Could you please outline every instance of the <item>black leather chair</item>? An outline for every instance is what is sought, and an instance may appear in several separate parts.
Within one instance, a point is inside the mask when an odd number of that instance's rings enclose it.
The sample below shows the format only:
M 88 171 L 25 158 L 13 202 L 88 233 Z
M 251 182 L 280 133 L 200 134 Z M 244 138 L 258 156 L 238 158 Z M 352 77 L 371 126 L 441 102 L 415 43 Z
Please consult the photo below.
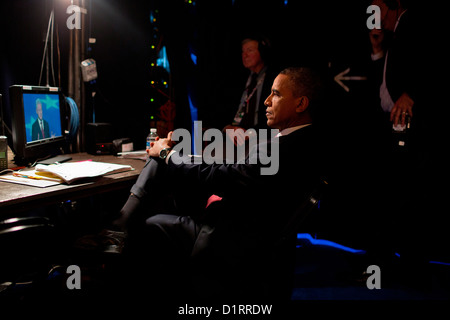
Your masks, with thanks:
M 253 301 L 267 301 L 286 302 L 290 300 L 294 284 L 294 275 L 296 259 L 296 236 L 299 229 L 308 217 L 315 214 L 318 209 L 319 202 L 326 190 L 328 183 L 325 179 L 319 179 L 309 194 L 298 206 L 287 221 L 278 240 L 267 246 L 261 247 L 261 259 L 258 258 L 256 263 L 249 262 L 249 266 L 241 265 L 240 271 L 244 270 L 242 273 L 234 274 L 230 277 L 230 283 L 239 283 L 239 292 L 232 287 L 224 289 L 226 297 L 235 296 L 237 300 L 241 299 Z M 235 279 L 241 279 L 237 282 Z
M 296 252 L 296 236 L 305 220 L 312 215 L 318 210 L 319 204 L 327 189 L 328 182 L 322 177 L 313 188 L 309 195 L 302 201 L 285 225 L 284 229 L 280 238 L 267 252 L 271 254 L 271 260 L 277 262 L 274 264 L 278 267 L 272 271 L 276 274 L 266 285 L 266 289 L 269 297 L 276 298 L 280 300 L 289 300 L 291 296 L 294 284 L 294 275 Z

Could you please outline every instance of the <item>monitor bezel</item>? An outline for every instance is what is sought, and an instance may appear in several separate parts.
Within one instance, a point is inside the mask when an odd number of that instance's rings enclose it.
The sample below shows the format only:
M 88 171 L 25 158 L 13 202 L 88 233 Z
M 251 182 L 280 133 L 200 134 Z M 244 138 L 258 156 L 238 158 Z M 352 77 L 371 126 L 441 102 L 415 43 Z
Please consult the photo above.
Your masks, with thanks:
M 10 96 L 12 116 L 12 133 L 13 147 L 16 157 L 16 162 L 22 164 L 44 158 L 54 156 L 61 153 L 61 149 L 65 146 L 67 140 L 66 135 L 67 124 L 66 123 L 66 113 L 65 100 L 60 88 L 56 87 L 33 86 L 25 85 L 14 85 L 10 87 Z M 24 94 L 47 94 L 58 95 L 59 99 L 61 131 L 61 136 L 39 140 L 27 142 L 24 111 Z

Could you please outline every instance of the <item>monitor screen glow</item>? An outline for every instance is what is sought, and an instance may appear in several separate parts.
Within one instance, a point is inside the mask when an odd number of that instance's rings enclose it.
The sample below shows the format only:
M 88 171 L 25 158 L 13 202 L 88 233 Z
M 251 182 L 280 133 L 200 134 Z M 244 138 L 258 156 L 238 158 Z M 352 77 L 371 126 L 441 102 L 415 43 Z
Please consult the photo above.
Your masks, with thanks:
M 59 94 L 37 93 L 23 93 L 24 111 L 24 117 L 26 132 L 26 142 L 28 143 L 39 140 L 50 139 L 62 136 L 61 120 L 59 100 Z M 39 124 L 40 121 L 43 124 Z

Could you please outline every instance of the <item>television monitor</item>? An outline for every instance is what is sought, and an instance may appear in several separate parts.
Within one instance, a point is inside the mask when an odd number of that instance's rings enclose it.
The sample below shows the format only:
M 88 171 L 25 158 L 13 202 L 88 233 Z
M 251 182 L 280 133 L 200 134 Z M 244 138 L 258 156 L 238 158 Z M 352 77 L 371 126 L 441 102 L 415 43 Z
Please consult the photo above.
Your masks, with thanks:
M 12 117 L 12 132 L 13 148 L 16 155 L 15 160 L 16 164 L 26 164 L 41 159 L 61 154 L 61 148 L 65 146 L 66 142 L 65 132 L 66 126 L 65 100 L 61 92 L 60 88 L 54 87 L 33 86 L 19 85 L 14 85 L 10 87 L 10 97 Z

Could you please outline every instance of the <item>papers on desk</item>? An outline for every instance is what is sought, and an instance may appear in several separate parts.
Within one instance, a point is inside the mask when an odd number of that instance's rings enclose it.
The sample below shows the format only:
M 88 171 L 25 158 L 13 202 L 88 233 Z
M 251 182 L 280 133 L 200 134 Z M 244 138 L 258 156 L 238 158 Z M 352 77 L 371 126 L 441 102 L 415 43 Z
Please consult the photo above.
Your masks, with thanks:
M 148 155 L 146 151 L 147 150 L 140 150 L 138 151 L 121 152 L 117 155 L 121 157 L 121 158 L 132 159 L 136 159 L 145 161 L 148 159 Z
M 38 187 L 47 187 L 57 185 L 65 182 L 69 184 L 79 179 L 96 177 L 126 171 L 134 170 L 133 166 L 91 161 L 83 161 L 79 162 L 74 162 L 50 165 L 44 165 L 38 164 L 34 170 L 23 170 L 0 176 L 0 181 L 10 182 L 15 183 Z
M 63 181 L 52 180 L 40 178 L 35 175 L 35 170 L 31 170 L 29 171 L 21 171 L 21 176 L 17 176 L 12 174 L 13 173 L 0 176 L 0 181 L 10 182 L 20 184 L 37 187 L 43 188 L 52 186 L 60 184 Z
M 96 177 L 108 174 L 117 173 L 127 171 L 134 170 L 133 166 L 92 161 L 82 161 L 80 162 L 73 162 L 50 165 L 41 165 L 39 164 L 35 167 L 36 175 L 48 175 L 50 173 L 57 177 L 62 179 L 65 182 L 69 184 L 79 179 Z

